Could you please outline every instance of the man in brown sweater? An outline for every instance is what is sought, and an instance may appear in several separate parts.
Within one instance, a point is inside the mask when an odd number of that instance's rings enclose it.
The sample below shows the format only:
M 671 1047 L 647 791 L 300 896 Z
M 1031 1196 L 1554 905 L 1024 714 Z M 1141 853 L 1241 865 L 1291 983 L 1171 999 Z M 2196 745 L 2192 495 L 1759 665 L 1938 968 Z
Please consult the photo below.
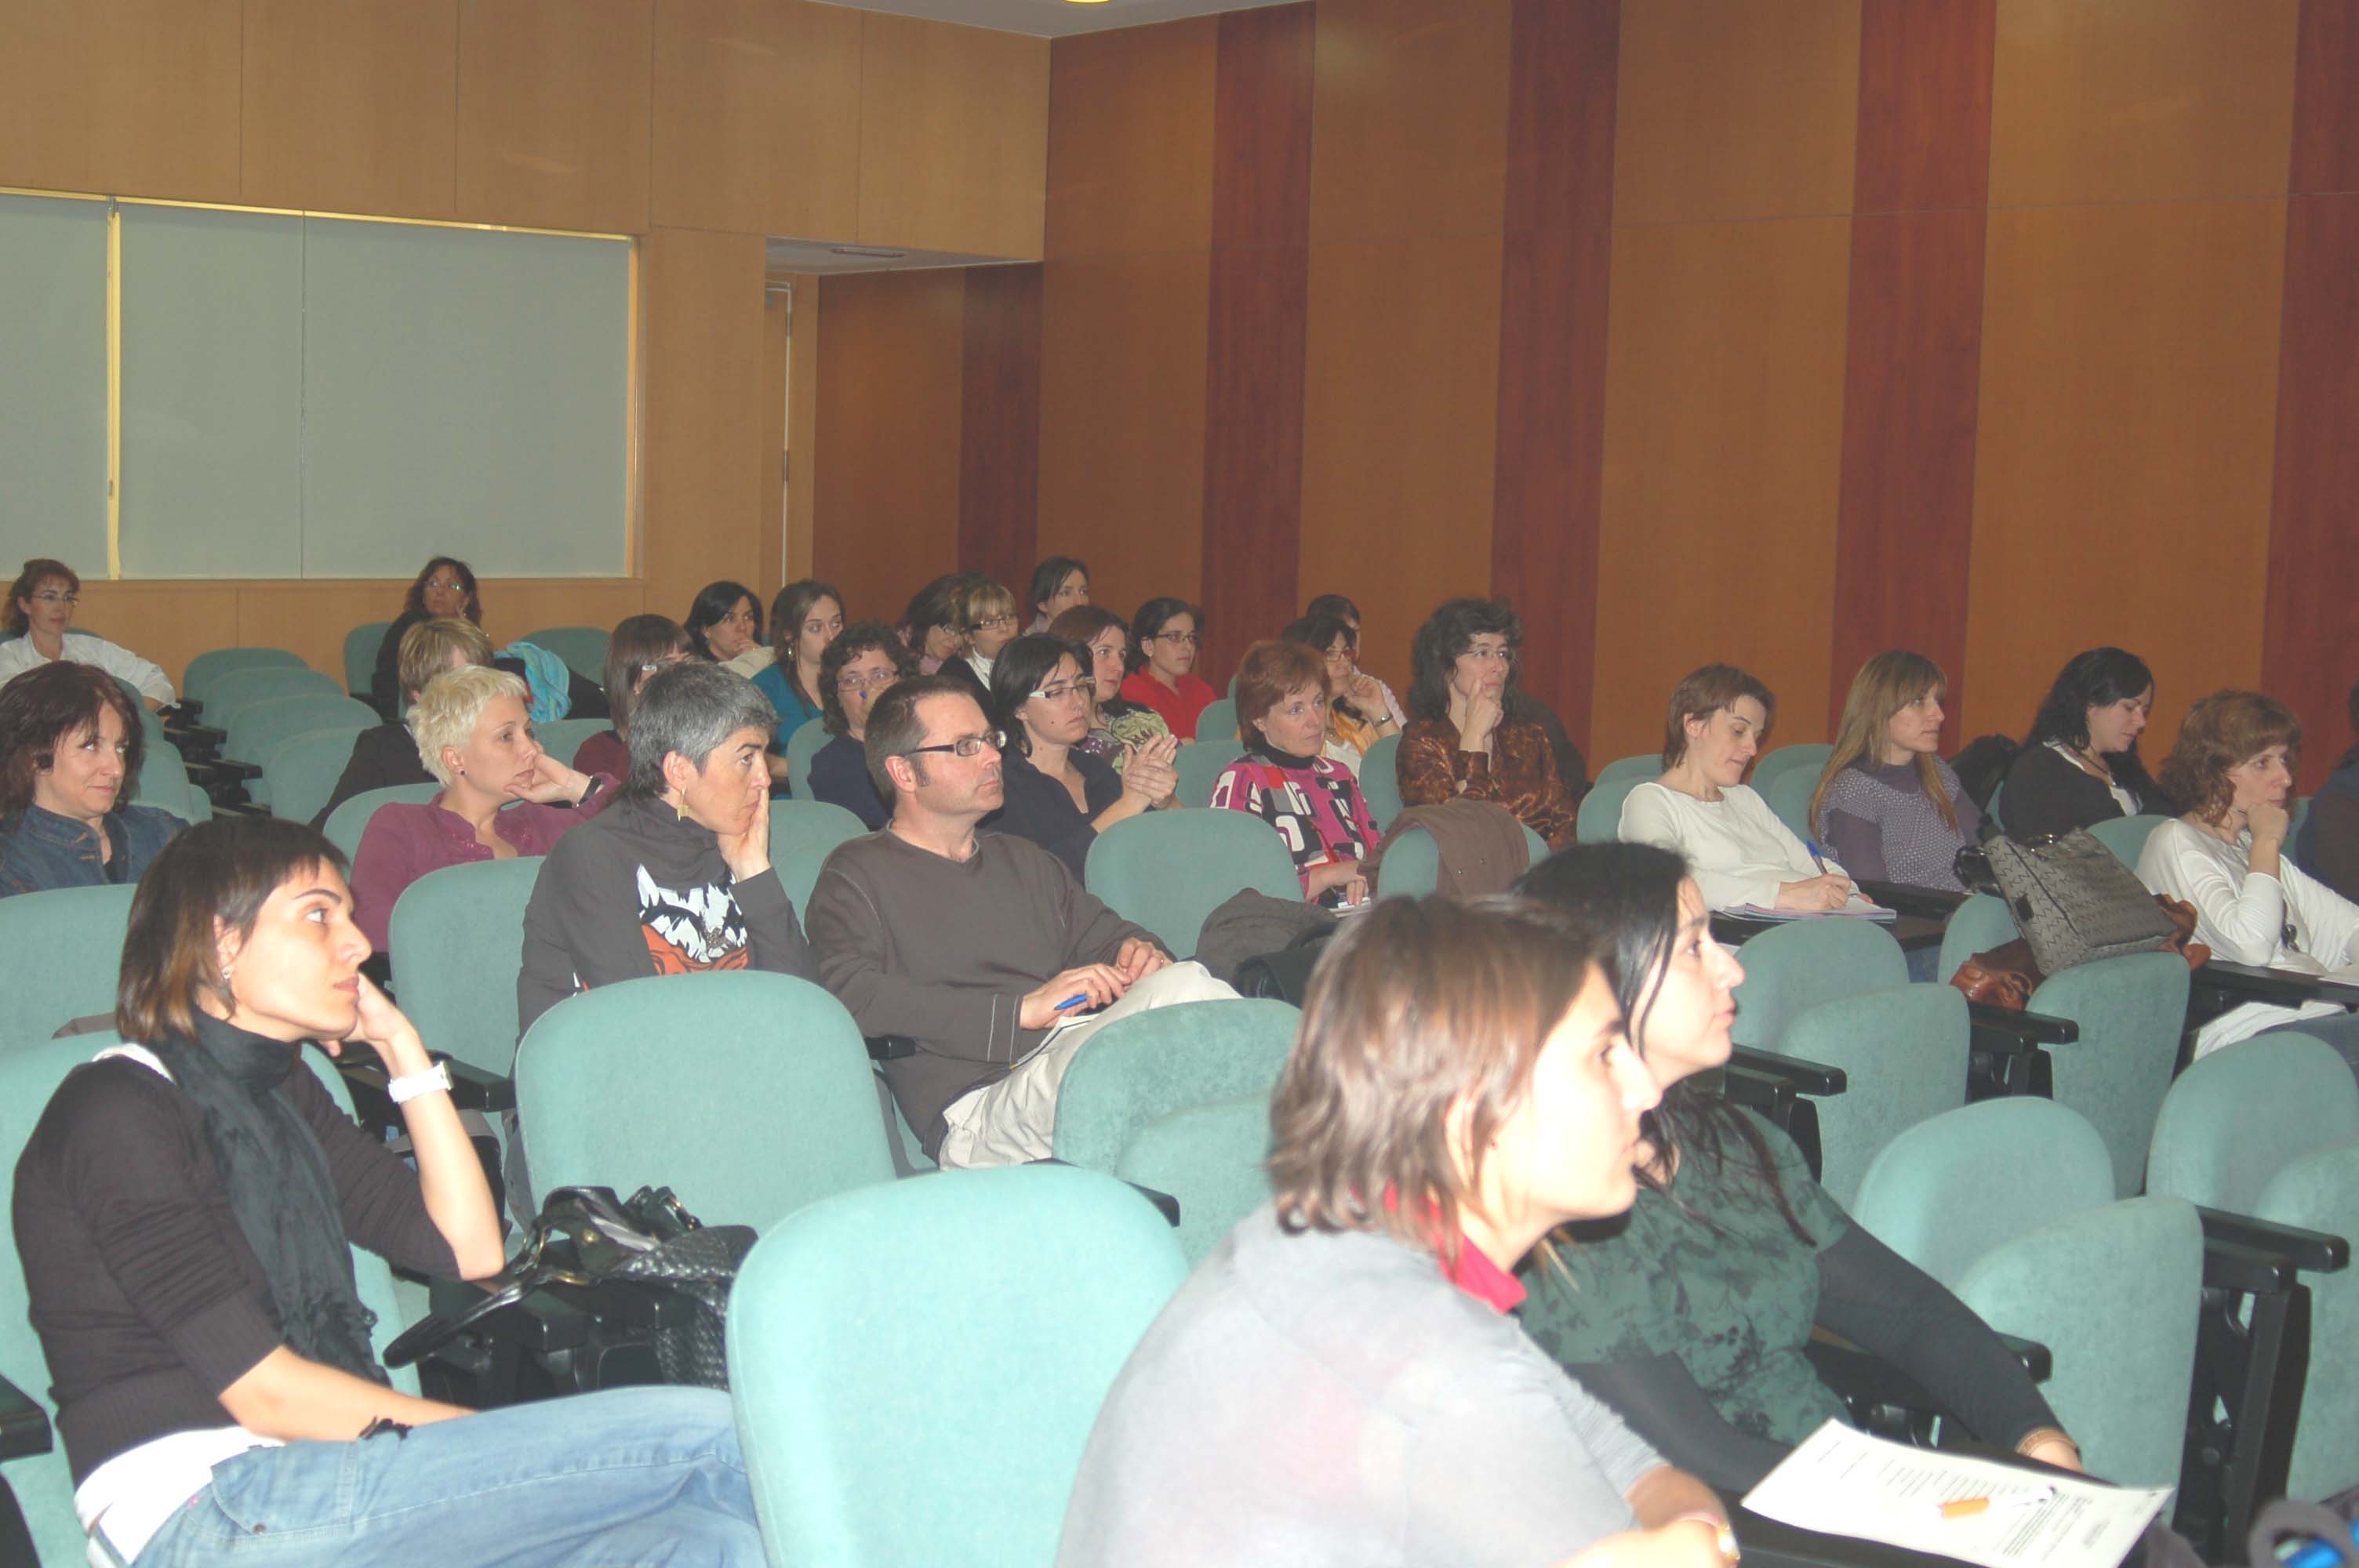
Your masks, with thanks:
M 886 1061 L 885 1073 L 904 1114 L 929 1153 L 946 1166 L 1012 1162 L 1049 1154 L 1058 1086 L 1074 1052 L 1094 1028 L 1116 1015 L 1172 1002 L 1234 996 L 1197 964 L 1176 965 L 1147 931 L 1118 916 L 1078 884 L 1054 857 L 1021 838 L 976 831 L 977 823 L 1002 804 L 1000 746 L 1003 742 L 964 686 L 935 676 L 900 682 L 875 701 L 864 741 L 872 778 L 895 810 L 886 830 L 844 843 L 829 857 L 811 895 L 807 922 L 822 982 L 852 1012 L 864 1034 L 908 1039 L 915 1053 Z

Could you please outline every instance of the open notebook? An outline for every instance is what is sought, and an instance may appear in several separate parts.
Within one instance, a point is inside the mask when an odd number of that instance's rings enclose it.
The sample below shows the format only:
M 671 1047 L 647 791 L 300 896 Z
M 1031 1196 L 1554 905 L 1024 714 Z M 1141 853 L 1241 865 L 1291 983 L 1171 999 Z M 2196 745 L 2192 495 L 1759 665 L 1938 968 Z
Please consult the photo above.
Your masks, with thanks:
M 1742 919 L 1769 922 L 1779 922 L 1824 918 L 1853 918 L 1888 922 L 1897 920 L 1897 912 L 1890 908 L 1877 904 L 1854 893 L 1842 909 L 1828 911 L 1799 911 L 1763 906 L 1750 903 L 1731 907 L 1723 913 Z

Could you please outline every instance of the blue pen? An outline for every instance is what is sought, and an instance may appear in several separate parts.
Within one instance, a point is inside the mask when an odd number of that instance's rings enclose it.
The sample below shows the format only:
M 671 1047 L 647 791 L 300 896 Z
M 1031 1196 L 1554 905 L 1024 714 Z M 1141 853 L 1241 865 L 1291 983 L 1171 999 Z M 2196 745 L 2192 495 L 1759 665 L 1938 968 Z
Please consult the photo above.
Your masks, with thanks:
M 2281 1559 L 2286 1568 L 2331 1568 L 2342 1562 L 2345 1554 L 2332 1541 L 2323 1538 L 2312 1538 Z
M 1806 848 L 1818 870 L 1822 874 L 1826 873 L 1827 868 L 1821 849 L 1814 841 L 1806 841 Z
M 1076 994 L 1058 1003 L 1053 1011 L 1061 1013 L 1087 1002 L 1090 999 L 1087 992 Z

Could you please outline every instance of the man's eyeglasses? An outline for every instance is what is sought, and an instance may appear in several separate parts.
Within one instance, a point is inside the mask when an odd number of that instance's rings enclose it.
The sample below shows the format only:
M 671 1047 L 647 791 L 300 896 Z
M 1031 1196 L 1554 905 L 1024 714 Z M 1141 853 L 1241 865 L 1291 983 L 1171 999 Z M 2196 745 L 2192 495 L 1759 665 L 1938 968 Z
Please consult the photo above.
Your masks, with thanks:
M 896 683 L 899 677 L 897 671 L 887 669 L 864 676 L 847 674 L 840 676 L 836 684 L 840 693 L 850 696 L 886 688 Z
M 1007 737 L 1005 731 L 994 729 L 980 735 L 962 737 L 952 742 L 911 748 L 906 755 L 934 753 L 951 753 L 962 759 L 972 759 L 984 751 L 1004 752 L 1007 744 Z
M 1033 690 L 1028 695 L 1032 698 L 1054 702 L 1093 693 L 1093 683 L 1078 681 L 1054 685 Z
M 34 593 L 31 598 L 36 602 L 47 605 L 63 604 L 71 606 L 79 604 L 79 595 L 75 593 L 61 593 L 55 590 L 47 590 Z
M 1169 642 L 1187 646 L 1196 646 L 1200 641 L 1200 634 L 1193 632 L 1165 632 L 1157 633 L 1147 640 L 1157 640 Z

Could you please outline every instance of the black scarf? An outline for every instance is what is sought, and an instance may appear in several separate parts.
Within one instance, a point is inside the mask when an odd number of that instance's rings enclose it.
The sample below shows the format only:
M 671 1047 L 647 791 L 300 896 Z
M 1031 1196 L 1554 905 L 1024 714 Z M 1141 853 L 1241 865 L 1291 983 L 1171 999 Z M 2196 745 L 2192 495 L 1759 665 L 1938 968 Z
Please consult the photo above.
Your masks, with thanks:
M 369 1335 L 376 1318 L 358 1299 L 348 1245 L 326 1156 L 284 1087 L 303 1047 L 261 1037 L 200 1012 L 194 1041 L 166 1037 L 148 1047 L 202 1112 L 202 1128 L 235 1219 L 266 1273 L 286 1342 L 299 1356 L 379 1383 L 388 1380 L 373 1355 Z
M 1279 749 L 1265 738 L 1249 749 L 1248 754 L 1268 761 L 1282 768 L 1299 771 L 1311 769 L 1319 759 L 1318 755 L 1299 756 Z

